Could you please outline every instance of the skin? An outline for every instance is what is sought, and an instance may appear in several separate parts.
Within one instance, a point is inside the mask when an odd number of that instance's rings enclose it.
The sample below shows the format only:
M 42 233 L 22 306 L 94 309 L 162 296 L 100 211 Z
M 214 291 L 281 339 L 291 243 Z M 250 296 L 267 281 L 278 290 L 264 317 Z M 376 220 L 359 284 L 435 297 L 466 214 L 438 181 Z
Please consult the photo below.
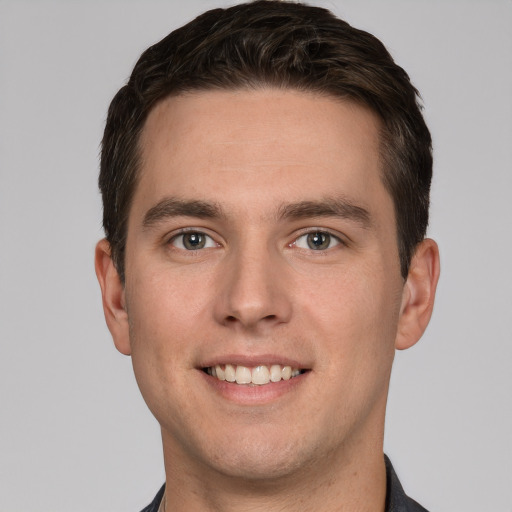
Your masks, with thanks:
M 126 281 L 124 287 L 111 260 L 107 241 L 100 241 L 96 250 L 96 268 L 102 291 L 106 320 L 118 350 L 132 356 L 136 378 L 147 404 L 161 425 L 167 480 L 167 498 L 174 510 L 323 510 L 384 511 L 385 473 L 382 453 L 384 420 L 388 386 L 395 349 L 409 348 L 420 338 L 430 318 L 439 270 L 438 246 L 430 239 L 418 245 L 407 281 L 400 274 L 393 203 L 382 182 L 377 117 L 363 106 L 309 93 L 268 89 L 255 91 L 200 91 L 164 100 L 151 111 L 141 136 L 142 168 L 129 216 L 126 256 Z M 281 362 L 304 370 L 303 374 L 289 381 L 257 387 L 223 383 L 203 371 L 203 367 L 234 362 L 251 366 Z M 204 233 L 207 244 L 202 250 L 186 250 L 182 230 Z M 319 251 L 309 248 L 308 233 L 329 233 L 332 243 Z M 215 212 L 190 206 L 205 203 Z

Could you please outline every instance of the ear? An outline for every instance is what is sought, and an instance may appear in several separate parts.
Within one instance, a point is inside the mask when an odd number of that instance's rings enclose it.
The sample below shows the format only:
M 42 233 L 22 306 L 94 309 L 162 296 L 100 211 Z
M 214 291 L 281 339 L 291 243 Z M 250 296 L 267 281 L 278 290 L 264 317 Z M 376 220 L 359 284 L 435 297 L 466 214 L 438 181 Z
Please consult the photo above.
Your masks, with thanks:
M 395 347 L 400 350 L 406 349 L 414 345 L 423 334 L 430 320 L 432 314 L 437 284 L 440 272 L 439 250 L 436 242 L 430 239 L 424 239 L 417 247 L 411 262 L 407 279 L 403 290 L 401 308 Z
M 115 346 L 122 354 L 131 355 L 131 350 L 129 338 L 129 330 L 128 317 L 125 305 L 125 290 L 111 257 L 111 252 L 110 245 L 106 239 L 102 239 L 97 243 L 95 251 L 95 267 L 97 278 L 101 288 L 104 313 L 107 325 L 113 338 Z

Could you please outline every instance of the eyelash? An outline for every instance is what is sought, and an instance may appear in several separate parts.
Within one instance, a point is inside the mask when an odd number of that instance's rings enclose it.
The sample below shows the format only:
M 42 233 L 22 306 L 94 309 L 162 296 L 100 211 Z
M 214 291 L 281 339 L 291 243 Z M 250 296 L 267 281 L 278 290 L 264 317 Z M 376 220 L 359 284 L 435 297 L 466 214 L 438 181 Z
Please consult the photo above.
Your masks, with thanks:
M 300 250 L 319 252 L 324 252 L 339 245 L 346 245 L 346 242 L 336 235 L 327 230 L 321 229 L 310 229 L 298 235 L 292 242 L 287 245 L 291 248 L 295 247 Z M 212 237 L 203 231 L 191 228 L 182 231 L 174 235 L 168 240 L 167 244 L 172 246 L 177 249 L 188 252 L 192 252 L 221 246 Z M 307 238 L 312 235 L 318 235 L 328 239 L 328 246 L 321 249 L 320 245 L 316 248 L 311 247 Z M 187 247 L 184 238 L 187 235 L 197 235 L 198 239 L 196 242 L 192 241 L 192 243 L 196 243 L 201 246 L 194 248 Z M 303 238 L 308 247 L 302 247 L 297 243 Z M 201 245 L 201 236 L 204 240 L 202 247 Z M 179 245 L 175 243 L 180 240 Z
M 327 230 L 326 229 L 315 229 L 311 229 L 302 233 L 298 236 L 295 239 L 289 246 L 292 247 L 296 247 L 301 250 L 304 250 L 318 252 L 324 252 L 335 247 L 339 245 L 346 245 L 346 243 L 338 236 Z M 318 247 L 316 248 L 312 248 L 306 238 L 312 235 L 320 235 L 328 238 L 328 243 L 327 247 L 323 248 Z M 301 247 L 297 242 L 303 238 L 308 247 Z
M 177 249 L 186 251 L 191 252 L 204 249 L 211 248 L 215 247 L 219 245 L 211 236 L 202 231 L 193 229 L 188 229 L 182 231 L 179 233 L 172 236 L 167 243 L 174 246 Z M 184 243 L 184 237 L 187 235 L 196 235 L 200 238 L 202 237 L 206 239 L 204 246 L 195 248 L 187 248 Z M 181 239 L 180 243 L 181 247 L 176 246 L 175 242 Z

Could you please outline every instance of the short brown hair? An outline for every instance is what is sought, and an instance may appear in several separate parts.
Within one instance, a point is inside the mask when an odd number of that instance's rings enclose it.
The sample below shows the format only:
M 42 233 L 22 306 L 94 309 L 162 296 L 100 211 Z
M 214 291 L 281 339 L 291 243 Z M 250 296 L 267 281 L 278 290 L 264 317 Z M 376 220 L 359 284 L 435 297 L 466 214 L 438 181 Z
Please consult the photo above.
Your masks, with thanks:
M 401 272 L 405 279 L 416 245 L 424 238 L 428 222 L 429 195 L 432 172 L 431 136 L 421 113 L 418 93 L 404 70 L 396 64 L 382 43 L 370 33 L 354 28 L 325 9 L 308 5 L 270 0 L 260 0 L 223 9 L 212 9 L 171 33 L 142 54 L 125 86 L 120 89 L 110 104 L 102 145 L 99 183 L 103 200 L 103 224 L 114 263 L 124 283 L 124 261 L 128 215 L 137 180 L 139 161 L 138 141 L 149 111 L 163 98 L 187 91 L 273 87 L 315 92 L 353 100 L 367 106 L 379 116 L 382 122 L 381 139 L 383 167 L 383 182 L 394 201 Z

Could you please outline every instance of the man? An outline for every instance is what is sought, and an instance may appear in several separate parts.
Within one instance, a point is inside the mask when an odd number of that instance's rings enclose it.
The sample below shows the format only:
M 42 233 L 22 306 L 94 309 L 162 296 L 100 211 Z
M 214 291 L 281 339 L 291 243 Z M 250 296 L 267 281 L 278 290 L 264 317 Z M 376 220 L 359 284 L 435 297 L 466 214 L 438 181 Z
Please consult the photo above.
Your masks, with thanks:
M 96 245 L 96 269 L 102 292 L 106 320 L 118 351 L 132 356 L 135 374 L 143 396 L 161 426 L 166 474 L 166 483 L 146 511 L 270 510 L 361 511 L 420 511 L 424 509 L 405 495 L 389 461 L 383 454 L 383 434 L 388 385 L 395 349 L 407 349 L 419 340 L 430 319 L 439 271 L 437 244 L 425 238 L 432 164 L 430 135 L 419 110 L 416 90 L 376 37 L 353 28 L 322 8 L 274 1 L 260 1 L 207 12 L 142 53 L 126 86 L 119 91 L 110 107 L 103 141 L 100 182 L 103 197 L 106 238 Z

